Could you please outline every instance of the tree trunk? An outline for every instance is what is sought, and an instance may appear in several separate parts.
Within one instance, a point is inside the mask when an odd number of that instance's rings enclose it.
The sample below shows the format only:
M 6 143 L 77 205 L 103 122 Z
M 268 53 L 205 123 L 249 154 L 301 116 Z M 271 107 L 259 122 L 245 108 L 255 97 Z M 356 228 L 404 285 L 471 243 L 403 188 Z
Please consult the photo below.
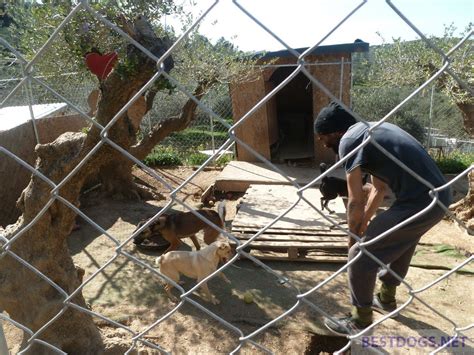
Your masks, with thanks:
M 71 354 L 101 354 L 103 346 L 100 334 L 89 315 L 63 304 L 64 296 L 36 273 L 14 258 L 11 253 L 33 266 L 46 276 L 68 294 L 72 293 L 80 284 L 77 272 L 67 248 L 66 238 L 70 233 L 74 223 L 75 213 L 63 203 L 56 200 L 41 216 L 36 223 L 14 242 L 6 255 L 0 259 L 0 277 L 2 284 L 0 291 L 0 308 L 4 309 L 12 318 L 35 332 L 56 316 L 61 315 L 40 334 L 39 338 Z M 59 182 L 73 169 L 84 155 L 81 146 L 84 141 L 84 135 L 80 133 L 67 133 L 59 137 L 54 143 L 37 146 L 36 150 L 39 157 L 36 168 L 55 182 Z M 38 177 L 33 176 L 28 186 L 23 192 L 18 202 L 22 215 L 16 224 L 8 226 L 5 232 L 8 240 L 21 231 L 36 217 L 51 198 L 51 187 Z M 60 190 L 60 196 L 76 205 L 84 177 L 91 171 L 90 167 L 72 178 L 65 187 Z M 30 354 L 50 353 L 49 349 L 40 345 L 33 345 Z M 86 305 L 82 294 L 78 293 L 72 302 L 84 308 Z
M 131 198 L 136 199 L 159 198 L 148 191 L 134 184 L 132 173 L 134 162 L 123 154 L 119 153 L 110 162 L 102 166 L 99 173 L 99 181 L 94 181 L 102 183 L 102 191 L 108 195 L 120 198 Z M 143 160 L 157 144 L 172 133 L 186 129 L 194 119 L 197 107 L 197 103 L 190 98 L 184 105 L 179 116 L 163 119 L 159 124 L 155 125 L 145 138 L 137 144 L 132 146 L 133 141 L 136 136 L 136 132 L 133 132 L 131 139 L 127 141 L 127 151 L 132 155 L 139 160 Z M 194 97 L 198 100 L 202 98 L 208 89 L 214 83 L 210 82 L 200 82 L 197 86 L 193 93 Z M 153 106 L 147 101 L 147 111 Z M 150 98 L 153 99 L 154 95 Z
M 76 215 L 74 211 L 51 192 L 51 186 L 34 174 L 29 184 L 22 194 L 17 203 L 22 214 L 16 223 L 7 227 L 5 237 L 9 240 L 22 233 L 10 246 L 8 253 L 0 254 L 0 308 L 6 311 L 15 320 L 35 332 L 51 321 L 38 335 L 38 339 L 43 340 L 70 354 L 101 354 L 104 348 L 101 336 L 90 315 L 85 312 L 64 304 L 65 294 L 70 295 L 82 282 L 69 253 L 66 240 L 72 229 Z M 62 198 L 75 206 L 79 206 L 79 196 L 84 184 L 93 177 L 100 176 L 103 180 L 105 189 L 110 192 L 130 193 L 132 186 L 131 167 L 133 163 L 105 140 L 99 148 L 57 193 Z M 87 155 L 101 141 L 100 132 L 94 125 L 88 133 L 65 133 L 49 144 L 37 145 L 36 150 L 37 155 L 36 170 L 58 185 Z M 138 70 L 130 77 L 124 78 L 114 70 L 101 85 L 101 95 L 95 119 L 104 127 L 128 101 L 152 76 L 156 69 L 154 63 L 133 47 L 128 53 L 137 63 Z M 136 129 L 125 114 L 108 131 L 106 138 L 128 151 L 135 142 Z M 137 32 L 134 37 L 157 56 L 165 51 L 154 36 Z M 48 347 L 34 343 L 30 349 L 32 354 L 52 353 Z M 82 293 L 78 292 L 71 302 L 86 310 L 86 306 Z M 51 286 L 37 271 L 41 273 L 61 289 L 64 293 Z M 47 209 L 42 210 L 54 199 Z M 144 27 L 135 26 L 136 30 Z
M 130 149 L 130 153 L 140 160 L 144 159 L 153 148 L 161 141 L 173 132 L 180 131 L 188 127 L 194 118 L 197 106 L 197 103 L 193 100 L 189 98 L 183 107 L 179 116 L 175 117 L 171 117 L 154 126 L 147 136 L 141 141 Z M 199 83 L 193 93 L 194 97 L 199 100 L 203 97 L 207 90 L 213 83 L 213 82 L 208 81 Z
M 469 186 L 467 195 L 461 200 L 450 206 L 450 209 L 459 220 L 463 221 L 468 229 L 466 233 L 473 235 L 474 233 L 474 206 L 473 208 L 474 200 L 474 175 L 472 171 L 468 174 Z M 472 102 L 472 95 L 471 99 L 465 102 L 455 102 L 461 112 L 463 117 L 463 122 L 464 130 L 472 137 L 474 137 L 474 105 Z M 444 75 L 440 77 L 438 84 L 440 88 L 447 88 L 446 81 L 447 75 L 445 72 Z M 456 84 L 450 89 L 455 93 L 463 92 L 465 90 Z M 438 70 L 433 64 L 429 64 L 430 70 Z
M 467 195 L 461 200 L 451 206 L 450 205 L 450 210 L 454 213 L 456 217 L 465 223 L 467 228 L 468 228 L 467 233 L 474 236 L 474 171 L 472 171 L 468 174 L 469 186 Z M 463 119 L 464 127 L 467 133 L 472 137 L 474 137 L 474 105 L 470 103 L 459 103 L 457 104 L 463 115 Z
M 470 103 L 457 103 L 458 108 L 461 110 L 463 117 L 463 123 L 465 131 L 472 137 L 474 137 L 474 104 Z
M 474 236 L 474 171 L 471 171 L 468 175 L 469 185 L 468 192 L 466 196 L 461 200 L 454 204 L 450 206 L 450 210 L 454 213 L 457 218 L 464 222 L 467 228 L 467 233 Z

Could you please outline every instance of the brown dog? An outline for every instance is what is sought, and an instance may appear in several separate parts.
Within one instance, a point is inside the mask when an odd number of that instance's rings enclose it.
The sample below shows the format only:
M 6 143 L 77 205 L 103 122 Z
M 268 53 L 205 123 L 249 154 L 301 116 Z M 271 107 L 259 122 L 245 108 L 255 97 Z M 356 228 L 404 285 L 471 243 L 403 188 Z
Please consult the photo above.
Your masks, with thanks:
M 203 229 L 205 243 L 209 245 L 215 241 L 219 235 L 219 231 L 215 229 L 190 212 L 178 212 L 178 213 L 160 216 L 157 221 L 153 223 L 140 234 L 135 237 L 134 243 L 139 244 L 145 239 L 151 239 L 152 235 L 160 234 L 171 244 L 164 253 L 177 249 L 181 242 L 180 241 L 181 238 L 190 237 L 197 250 L 200 250 L 200 245 L 195 234 Z M 199 209 L 195 211 L 209 221 L 223 229 L 223 222 L 224 216 L 221 217 L 216 211 L 207 209 Z M 143 220 L 137 225 L 137 229 L 147 221 Z

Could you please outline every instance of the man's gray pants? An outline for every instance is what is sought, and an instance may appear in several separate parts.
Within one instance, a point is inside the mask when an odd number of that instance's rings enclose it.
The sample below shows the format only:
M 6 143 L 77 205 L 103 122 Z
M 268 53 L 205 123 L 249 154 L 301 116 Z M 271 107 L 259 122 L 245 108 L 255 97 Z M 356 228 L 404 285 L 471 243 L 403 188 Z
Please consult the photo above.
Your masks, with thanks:
M 441 220 L 445 213 L 440 206 L 437 205 L 413 221 L 401 228 L 393 232 L 366 248 L 371 254 L 387 265 L 403 280 L 406 275 L 417 244 L 421 237 L 425 233 Z M 377 274 L 380 265 L 366 254 L 362 254 L 348 269 L 349 283 L 352 304 L 358 307 L 371 307 Z M 427 206 L 430 201 L 425 200 L 424 202 L 414 201 L 396 202 L 386 211 L 376 216 L 370 223 L 362 240 L 367 241 L 375 238 L 392 227 L 406 220 Z M 397 286 L 402 282 L 385 269 L 381 269 L 378 276 L 383 283 L 390 286 Z M 440 200 L 445 206 L 449 206 L 451 199 L 450 191 L 444 191 L 439 194 Z M 349 251 L 349 260 L 354 259 L 360 251 L 357 245 L 353 245 Z

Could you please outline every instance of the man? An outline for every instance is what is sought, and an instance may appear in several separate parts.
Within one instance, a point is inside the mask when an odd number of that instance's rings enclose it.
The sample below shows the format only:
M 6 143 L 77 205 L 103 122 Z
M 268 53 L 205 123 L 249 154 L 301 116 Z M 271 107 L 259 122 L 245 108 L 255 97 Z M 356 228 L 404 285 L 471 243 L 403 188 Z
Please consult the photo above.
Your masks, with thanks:
M 445 184 L 445 179 L 433 160 L 417 140 L 400 128 L 390 123 L 384 123 L 370 132 L 375 123 L 357 122 L 353 116 L 338 104 L 334 102 L 321 110 L 315 121 L 314 130 L 318 138 L 325 146 L 333 149 L 342 160 L 370 136 L 371 142 L 361 147 L 344 163 L 348 188 L 347 220 L 349 230 L 367 242 L 393 227 L 398 225 L 428 206 L 433 199 L 429 194 L 430 188 L 426 183 L 438 187 Z M 401 282 L 389 272 L 383 269 L 378 274 L 381 284 L 380 292 L 373 296 L 378 271 L 380 267 L 371 257 L 365 253 L 348 268 L 348 275 L 352 306 L 351 315 L 336 322 L 326 319 L 324 324 L 332 331 L 340 335 L 346 335 L 358 332 L 371 324 L 374 310 L 385 314 L 396 309 L 396 288 Z M 443 209 L 437 204 L 418 218 L 365 248 L 374 256 L 387 265 L 402 279 L 406 276 L 416 246 L 422 235 L 441 220 L 444 215 Z M 394 193 L 396 200 L 390 208 L 372 219 L 381 203 L 388 188 Z M 365 172 L 371 175 L 373 186 L 365 205 L 361 178 Z M 354 239 L 349 236 L 349 261 L 356 257 L 360 250 Z M 447 207 L 451 201 L 451 194 L 448 188 L 438 193 L 439 201 Z M 427 182 L 420 181 L 390 158 L 386 153 L 390 154 Z

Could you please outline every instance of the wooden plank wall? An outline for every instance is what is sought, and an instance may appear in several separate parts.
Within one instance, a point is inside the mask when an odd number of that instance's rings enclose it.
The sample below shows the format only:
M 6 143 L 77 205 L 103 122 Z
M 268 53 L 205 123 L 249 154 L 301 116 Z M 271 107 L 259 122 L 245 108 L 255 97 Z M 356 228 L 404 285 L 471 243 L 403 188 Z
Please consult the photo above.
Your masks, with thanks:
M 340 91 L 341 65 L 325 65 L 323 66 L 311 66 L 309 70 L 313 76 L 331 92 L 335 96 L 339 99 Z M 321 110 L 323 108 L 330 103 L 331 99 L 317 86 L 313 84 L 313 120 Z M 318 163 L 322 162 L 331 163 L 335 163 L 335 153 L 330 149 L 325 148 L 316 138 L 315 140 L 315 162 Z M 343 75 L 342 102 L 348 106 L 350 102 L 351 74 L 351 64 L 345 64 L 343 71 Z M 342 58 L 347 62 L 351 58 L 349 53 L 340 53 L 342 54 L 318 56 L 316 62 L 340 62 Z
M 270 160 L 270 145 L 268 121 L 268 112 L 267 105 L 271 105 L 271 103 L 267 103 L 246 119 L 244 123 L 236 129 L 236 136 L 266 158 Z M 231 93 L 234 122 L 238 121 L 264 97 L 266 91 L 263 76 L 261 75 L 250 81 L 232 84 L 230 89 Z M 255 162 L 260 161 L 255 156 L 241 145 L 237 143 L 237 159 L 243 161 Z
M 270 145 L 275 142 L 278 137 L 278 126 L 275 100 L 271 99 L 267 104 L 262 107 L 244 122 L 236 131 L 238 137 L 266 158 L 270 160 Z M 268 81 L 276 68 L 271 67 L 266 69 L 250 81 L 231 84 L 231 93 L 234 121 L 236 122 L 258 103 L 258 102 L 275 87 Z M 351 64 L 344 64 L 342 92 L 340 94 L 341 65 L 307 66 L 312 75 L 337 97 L 341 97 L 346 106 L 350 104 L 351 73 Z M 338 53 L 329 55 L 307 56 L 306 61 L 310 63 L 321 63 L 350 61 L 351 53 Z M 330 98 L 313 83 L 313 118 L 330 102 Z M 336 154 L 331 150 L 324 147 L 315 138 L 315 163 L 323 162 L 334 163 Z M 257 158 L 237 143 L 237 158 L 241 161 L 258 162 Z M 275 60 L 273 64 L 291 64 L 297 61 L 292 57 L 283 57 Z

